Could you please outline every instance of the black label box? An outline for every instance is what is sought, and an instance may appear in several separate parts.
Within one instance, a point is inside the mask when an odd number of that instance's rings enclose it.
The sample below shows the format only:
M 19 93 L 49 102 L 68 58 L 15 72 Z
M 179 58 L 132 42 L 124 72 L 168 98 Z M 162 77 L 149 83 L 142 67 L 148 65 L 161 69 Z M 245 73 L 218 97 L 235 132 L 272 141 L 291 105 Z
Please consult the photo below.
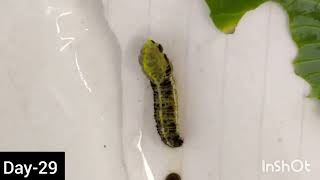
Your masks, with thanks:
M 65 152 L 0 152 L 0 179 L 3 180 L 65 180 Z

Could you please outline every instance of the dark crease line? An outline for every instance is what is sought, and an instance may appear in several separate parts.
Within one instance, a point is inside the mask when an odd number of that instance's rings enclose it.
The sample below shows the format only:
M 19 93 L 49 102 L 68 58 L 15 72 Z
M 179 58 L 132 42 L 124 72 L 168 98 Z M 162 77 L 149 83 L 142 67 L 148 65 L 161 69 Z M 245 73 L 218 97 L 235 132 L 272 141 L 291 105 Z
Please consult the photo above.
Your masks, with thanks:
M 300 133 L 299 140 L 298 155 L 301 160 L 303 157 L 303 140 L 304 134 L 303 132 L 304 128 L 305 112 L 305 97 L 302 97 L 302 109 L 300 123 Z M 299 175 L 299 179 L 301 179 L 301 175 Z
M 303 96 L 302 103 L 302 110 L 301 115 L 300 126 L 300 130 L 299 145 L 299 157 L 302 158 L 303 150 L 303 137 L 304 133 L 303 132 L 304 126 L 305 106 L 305 99 Z
M 118 108 L 119 108 L 118 112 L 119 119 L 120 121 L 118 125 L 119 127 L 119 135 L 121 143 L 119 143 L 121 154 L 120 160 L 120 164 L 122 165 L 125 175 L 124 175 L 126 180 L 129 180 L 130 178 L 126 161 L 125 144 L 123 133 L 124 126 L 123 111 L 124 104 L 123 99 L 123 95 L 124 91 L 123 86 L 123 79 L 122 70 L 123 56 L 121 46 L 118 38 L 112 28 L 110 24 L 110 9 L 111 9 L 110 5 L 112 0 L 107 0 L 107 11 L 108 11 L 106 23 L 110 33 L 115 43 L 115 45 L 119 51 L 119 55 L 120 61 L 116 61 L 116 62 L 115 66 L 119 67 L 117 71 L 116 72 L 118 76 L 119 83 L 118 87 L 119 91 L 120 92 L 118 96 L 119 102 Z M 101 6 L 103 5 L 101 1 Z
M 271 27 L 270 29 L 271 22 L 272 6 L 270 6 L 269 9 L 269 13 L 267 21 L 267 25 L 268 31 L 267 29 L 266 50 L 264 68 L 263 83 L 264 81 L 263 88 L 263 92 L 261 106 L 261 111 L 259 125 L 259 145 L 258 149 L 259 153 L 258 158 L 258 180 L 262 179 L 261 178 L 261 171 L 260 166 L 259 166 L 262 160 L 262 155 L 263 137 L 262 139 L 263 133 L 264 118 L 265 112 L 266 93 L 267 83 L 267 78 L 268 70 L 270 47 Z
M 185 61 L 185 66 L 184 77 L 187 77 L 184 80 L 184 87 L 187 87 L 184 89 L 188 89 L 189 76 L 188 75 L 187 68 L 189 64 L 189 58 L 190 40 L 190 35 L 191 19 L 193 12 L 192 10 L 194 6 L 192 5 L 197 1 L 193 0 L 192 0 L 191 5 L 189 7 L 189 13 L 186 24 L 187 29 L 186 34 L 187 43 L 186 41 L 187 46 L 186 48 L 184 57 Z M 182 168 L 183 164 L 183 159 L 184 151 L 182 148 L 181 152 L 180 165 L 181 172 L 183 172 Z M 186 113 L 186 103 L 184 103 L 184 108 L 183 108 Z M 183 95 L 186 97 L 186 94 Z
M 226 80 L 227 63 L 228 59 L 227 55 L 228 45 L 228 35 L 225 35 L 226 38 L 225 39 L 224 56 L 223 61 L 224 61 L 223 70 L 223 79 L 222 84 L 221 101 L 222 113 L 220 123 L 219 141 L 218 144 L 219 147 L 218 152 L 218 179 L 221 180 L 222 180 L 222 162 L 223 150 L 222 152 L 223 147 L 222 147 L 224 136 L 223 134 L 225 130 L 224 129 L 224 121 L 225 121 L 224 117 L 225 102 L 225 98 Z
M 130 178 L 128 168 L 126 161 L 125 145 L 124 132 L 123 133 L 124 125 L 124 119 L 123 115 L 124 111 L 123 109 L 124 105 L 123 94 L 124 94 L 123 81 L 124 83 L 123 74 L 122 68 L 123 58 L 124 60 L 121 47 L 119 42 L 115 34 L 113 34 L 115 37 L 117 44 L 118 47 L 120 51 L 120 56 L 121 60 L 119 63 L 120 66 L 118 74 L 119 74 L 120 83 L 119 88 L 121 92 L 120 97 L 120 113 L 119 117 L 121 120 L 120 125 L 121 131 L 120 129 L 121 141 L 122 141 L 121 146 L 122 155 L 121 162 L 124 168 L 126 179 L 129 180 Z

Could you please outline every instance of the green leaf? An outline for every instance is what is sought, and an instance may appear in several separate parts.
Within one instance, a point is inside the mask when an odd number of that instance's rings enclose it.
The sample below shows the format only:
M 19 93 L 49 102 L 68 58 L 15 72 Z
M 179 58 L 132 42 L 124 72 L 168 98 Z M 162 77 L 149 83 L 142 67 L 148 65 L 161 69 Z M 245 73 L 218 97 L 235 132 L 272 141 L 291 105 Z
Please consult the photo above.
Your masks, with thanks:
M 315 97 L 320 99 L 320 0 L 276 0 L 275 2 L 279 2 L 288 14 L 291 34 L 293 39 L 297 45 L 298 49 L 298 55 L 294 61 L 294 65 L 296 74 L 303 78 L 311 85 L 312 89 L 309 97 Z M 226 33 L 233 33 L 239 21 L 246 12 L 254 9 L 267 0 L 206 0 L 207 3 L 211 11 L 211 17 L 217 28 Z
M 235 28 L 237 25 L 242 16 L 248 11 L 254 9 L 262 3 L 266 1 L 264 0 L 206 0 L 207 3 L 211 11 L 211 17 L 217 27 L 222 31 L 226 33 L 233 33 Z

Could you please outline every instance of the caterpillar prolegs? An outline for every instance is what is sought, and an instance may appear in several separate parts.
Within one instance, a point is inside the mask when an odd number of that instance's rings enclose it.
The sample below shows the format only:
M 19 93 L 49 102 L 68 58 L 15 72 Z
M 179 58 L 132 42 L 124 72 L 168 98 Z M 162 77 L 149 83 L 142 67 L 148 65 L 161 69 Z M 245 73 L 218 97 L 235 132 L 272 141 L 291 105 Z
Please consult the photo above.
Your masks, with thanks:
M 149 39 L 146 42 L 143 47 L 139 58 L 139 62 L 141 66 L 143 71 L 150 81 L 153 90 L 154 108 L 154 116 L 156 123 L 156 127 L 162 141 L 167 145 L 171 147 L 179 147 L 183 144 L 183 140 L 180 135 L 178 127 L 178 106 L 177 93 L 175 85 L 175 81 L 173 75 L 173 67 L 167 56 L 163 53 L 163 49 L 161 45 Z

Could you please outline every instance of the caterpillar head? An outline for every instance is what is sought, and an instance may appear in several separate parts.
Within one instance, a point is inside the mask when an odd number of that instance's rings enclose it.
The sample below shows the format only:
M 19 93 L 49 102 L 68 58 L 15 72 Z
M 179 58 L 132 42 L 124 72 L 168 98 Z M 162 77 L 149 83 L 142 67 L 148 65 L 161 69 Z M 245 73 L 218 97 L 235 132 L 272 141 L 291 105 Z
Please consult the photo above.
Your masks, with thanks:
M 171 137 L 167 137 L 166 144 L 171 147 L 174 148 L 182 146 L 183 142 L 184 142 L 182 138 L 181 138 L 179 134 L 175 133 L 176 134 L 169 136 Z
M 144 72 L 149 79 L 154 83 L 161 83 L 171 72 L 172 66 L 169 61 L 167 57 L 163 52 L 163 49 L 161 45 L 157 43 L 150 39 L 148 39 L 144 45 L 141 51 L 140 57 L 139 58 L 139 62 Z

